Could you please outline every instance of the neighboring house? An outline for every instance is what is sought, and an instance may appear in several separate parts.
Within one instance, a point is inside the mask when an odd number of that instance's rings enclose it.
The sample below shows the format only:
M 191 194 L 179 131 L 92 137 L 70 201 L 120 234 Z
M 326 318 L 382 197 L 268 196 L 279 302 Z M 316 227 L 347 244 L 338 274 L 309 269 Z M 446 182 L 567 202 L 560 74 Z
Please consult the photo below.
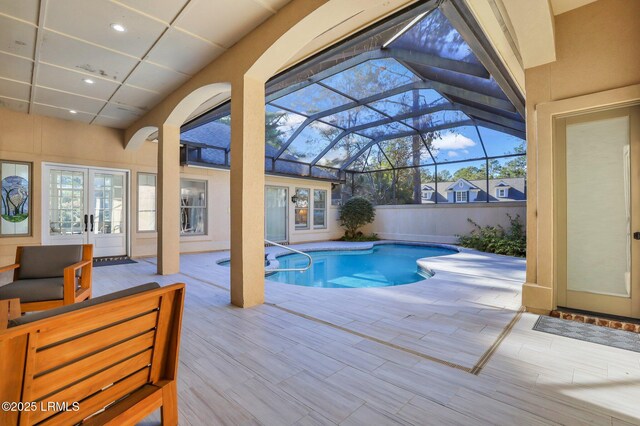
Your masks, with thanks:
M 435 182 L 422 183 L 422 204 L 439 203 L 461 203 L 484 202 L 491 202 L 522 201 L 526 200 L 526 182 L 525 178 L 506 178 L 504 179 L 489 179 L 487 192 L 487 180 L 474 180 L 458 179 L 457 181 L 439 182 L 436 187 Z

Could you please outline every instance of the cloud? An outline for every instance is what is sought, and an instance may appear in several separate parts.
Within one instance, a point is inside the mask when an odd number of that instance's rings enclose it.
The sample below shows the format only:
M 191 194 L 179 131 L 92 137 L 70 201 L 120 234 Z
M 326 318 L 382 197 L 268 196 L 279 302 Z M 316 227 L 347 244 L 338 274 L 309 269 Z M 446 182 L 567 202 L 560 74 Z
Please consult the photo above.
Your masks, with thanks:
M 438 138 L 433 141 L 433 145 L 436 150 L 459 150 L 475 146 L 476 142 L 469 138 L 461 134 L 457 133 L 447 133 Z
M 459 154 L 454 151 L 448 151 L 447 156 L 451 158 L 457 157 L 458 155 Z

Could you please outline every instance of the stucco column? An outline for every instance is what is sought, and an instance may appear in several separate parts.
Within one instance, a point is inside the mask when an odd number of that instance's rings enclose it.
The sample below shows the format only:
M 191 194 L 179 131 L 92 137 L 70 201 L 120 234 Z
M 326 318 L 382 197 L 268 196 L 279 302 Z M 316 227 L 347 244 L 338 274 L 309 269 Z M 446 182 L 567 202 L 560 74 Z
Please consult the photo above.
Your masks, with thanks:
M 167 275 L 180 272 L 180 260 L 179 256 L 180 238 L 180 172 L 179 149 L 180 127 L 166 124 L 159 127 L 158 145 L 158 185 L 157 192 L 158 196 L 157 205 L 158 230 L 157 253 L 158 257 L 157 270 L 158 274 Z
M 230 181 L 231 193 L 230 197 L 231 255 L 231 303 L 240 307 L 248 307 L 264 303 L 264 200 L 265 128 L 265 99 L 264 82 L 246 76 L 232 83 L 231 110 L 231 164 Z

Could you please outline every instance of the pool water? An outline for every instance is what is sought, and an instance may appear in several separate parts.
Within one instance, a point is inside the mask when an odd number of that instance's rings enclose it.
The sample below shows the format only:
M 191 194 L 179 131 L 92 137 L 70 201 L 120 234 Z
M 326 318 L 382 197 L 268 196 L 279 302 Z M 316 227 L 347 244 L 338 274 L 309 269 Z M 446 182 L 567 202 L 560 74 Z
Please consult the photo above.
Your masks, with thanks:
M 376 246 L 368 250 L 348 250 L 307 252 L 313 259 L 312 268 L 304 272 L 279 272 L 268 276 L 267 280 L 310 287 L 337 288 L 357 288 L 393 286 L 413 283 L 425 279 L 425 276 L 418 273 L 417 260 L 423 258 L 447 255 L 457 253 L 455 250 L 439 247 L 401 244 L 385 244 Z M 308 258 L 298 254 L 292 254 L 278 257 L 280 264 L 279 268 L 301 268 L 307 266 Z

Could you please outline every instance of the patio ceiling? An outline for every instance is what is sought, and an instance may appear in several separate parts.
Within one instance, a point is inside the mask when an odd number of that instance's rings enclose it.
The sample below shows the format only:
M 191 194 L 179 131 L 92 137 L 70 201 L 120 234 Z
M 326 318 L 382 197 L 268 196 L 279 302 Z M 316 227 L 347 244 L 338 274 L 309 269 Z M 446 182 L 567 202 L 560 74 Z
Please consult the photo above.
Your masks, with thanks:
M 341 180 L 346 172 L 352 173 L 492 159 L 523 155 L 525 133 L 524 100 L 498 62 L 494 59 L 486 41 L 480 39 L 468 12 L 457 2 L 426 2 L 382 23 L 274 78 L 267 84 L 266 113 L 266 172 Z M 181 139 L 186 148 L 182 163 L 228 167 L 231 161 L 230 142 L 230 104 L 226 103 L 183 126 Z
M 0 106 L 20 111 L 119 128 L 125 128 L 244 36 L 287 4 L 290 0 L 236 0 L 232 1 L 192 0 L 21 0 L 17 1 L 0 1 Z M 124 31 L 114 31 L 112 24 L 122 24 Z

